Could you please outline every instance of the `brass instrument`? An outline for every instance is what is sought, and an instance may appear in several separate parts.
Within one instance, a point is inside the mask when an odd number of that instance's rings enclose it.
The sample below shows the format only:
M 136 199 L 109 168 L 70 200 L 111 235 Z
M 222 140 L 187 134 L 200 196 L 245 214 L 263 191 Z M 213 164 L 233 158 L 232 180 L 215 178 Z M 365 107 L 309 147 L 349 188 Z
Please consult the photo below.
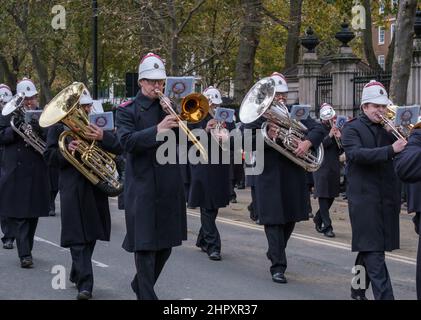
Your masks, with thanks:
M 406 141 L 410 134 L 413 128 L 416 126 L 420 126 L 418 122 L 414 127 L 414 125 L 410 124 L 406 126 L 403 126 L 395 127 L 394 123 L 396 115 L 396 110 L 397 106 L 393 105 L 389 105 L 386 109 L 386 113 L 387 114 L 383 115 L 379 113 L 378 116 L 382 119 L 381 124 L 384 126 L 389 126 L 392 130 L 392 134 L 398 139 L 402 139 Z
M 12 114 L 10 124 L 12 128 L 27 144 L 32 146 L 36 151 L 42 154 L 46 147 L 46 142 L 34 131 L 30 123 L 25 123 L 25 117 L 26 111 L 24 106 L 24 102 L 25 96 L 22 92 L 14 96 L 9 102 L 5 104 L 2 110 L 2 115 L 5 116 Z M 20 123 L 17 126 L 16 123 Z
M 97 146 L 95 140 L 91 141 L 87 137 L 89 121 L 86 113 L 81 107 L 79 103 L 80 98 L 86 88 L 84 84 L 79 82 L 75 82 L 64 89 L 46 105 L 39 121 L 41 127 L 48 127 L 56 123 L 61 122 L 69 128 L 61 133 L 58 140 L 59 149 L 63 156 L 82 174 L 93 184 L 109 196 L 116 196 L 123 191 L 122 176 L 119 174 L 121 169 L 115 161 L 115 155 L 107 152 Z M 67 146 L 68 138 L 79 141 L 78 146 L 74 153 L 69 152 Z
M 257 82 L 248 92 L 241 103 L 239 116 L 241 121 L 245 124 L 253 122 L 263 116 L 267 121 L 262 124 L 261 131 L 265 141 L 269 145 L 293 162 L 311 173 L 318 170 L 322 163 L 324 155 L 324 150 L 322 144 L 314 151 L 311 149 L 302 157 L 297 157 L 294 152 L 297 147 L 299 142 L 303 140 L 307 129 L 305 125 L 298 121 L 290 118 L 288 109 L 285 104 L 273 101 L 275 96 L 275 81 L 270 77 L 266 77 Z M 269 124 L 276 127 L 278 135 L 276 139 L 272 140 L 268 135 Z
M 225 138 L 229 138 L 230 134 L 228 130 L 223 126 L 225 122 L 217 121 L 215 128 L 211 129 L 210 131 L 211 135 L 216 142 L 218 142 L 218 143 L 220 147 L 223 151 L 227 151 L 228 149 L 226 145 L 222 139 Z M 209 110 L 209 114 L 214 118 L 215 118 L 215 114 L 211 107 Z
M 208 156 L 207 152 L 203 146 L 193 133 L 189 130 L 187 126 L 183 121 L 190 123 L 196 123 L 202 121 L 207 115 L 209 111 L 209 104 L 207 98 L 203 95 L 199 93 L 192 93 L 183 98 L 181 104 L 181 110 L 180 115 L 177 114 L 170 103 L 169 104 L 164 95 L 160 90 L 156 90 L 160 100 L 166 105 L 169 113 L 177 118 L 179 126 L 193 143 L 199 151 L 201 155 L 206 162 L 208 161 Z
M 331 128 L 335 127 L 334 126 L 334 122 L 333 120 L 336 114 L 335 110 L 330 106 L 329 105 L 323 108 L 323 113 L 321 110 L 320 115 L 320 119 L 324 121 L 328 121 Z M 334 135 L 335 141 L 339 149 L 342 149 L 342 145 L 340 139 Z

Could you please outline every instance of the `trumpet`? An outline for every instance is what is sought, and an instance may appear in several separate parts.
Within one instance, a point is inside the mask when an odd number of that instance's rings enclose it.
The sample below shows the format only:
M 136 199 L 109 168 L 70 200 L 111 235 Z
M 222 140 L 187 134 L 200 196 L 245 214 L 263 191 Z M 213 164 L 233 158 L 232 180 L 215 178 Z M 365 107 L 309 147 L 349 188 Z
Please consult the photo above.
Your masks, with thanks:
M 396 115 L 396 106 L 390 105 L 391 106 L 387 106 L 385 116 L 380 113 L 377 114 L 378 116 L 381 120 L 381 124 L 384 126 L 389 126 L 392 130 L 392 134 L 398 139 L 402 139 L 406 141 L 410 133 L 414 126 L 414 125 L 410 124 L 406 127 L 402 127 L 396 128 L 393 123 L 395 119 Z
M 199 151 L 201 155 L 206 162 L 208 161 L 208 156 L 207 152 L 203 146 L 193 133 L 189 130 L 187 126 L 183 121 L 186 121 L 190 123 L 196 123 L 202 121 L 207 115 L 209 111 L 209 104 L 207 99 L 204 95 L 197 93 L 192 93 L 183 98 L 181 105 L 181 111 L 180 115 L 177 114 L 170 103 L 166 100 L 164 94 L 160 90 L 156 89 L 155 91 L 157 94 L 161 102 L 162 102 L 166 105 L 168 113 L 176 117 L 179 126 L 188 137 L 193 143 Z

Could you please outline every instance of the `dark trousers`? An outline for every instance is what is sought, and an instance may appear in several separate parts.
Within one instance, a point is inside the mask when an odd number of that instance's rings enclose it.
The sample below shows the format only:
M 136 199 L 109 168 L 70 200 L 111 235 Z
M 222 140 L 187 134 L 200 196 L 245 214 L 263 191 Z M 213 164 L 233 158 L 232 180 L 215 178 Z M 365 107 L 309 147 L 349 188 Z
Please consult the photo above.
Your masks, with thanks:
M 168 248 L 155 251 L 136 251 L 134 255 L 135 259 L 135 263 L 137 272 L 131 284 L 132 289 L 136 294 L 138 300 L 158 300 L 154 290 L 154 286 L 163 268 L 171 253 L 172 248 Z
M 75 245 L 70 246 L 70 250 L 72 259 L 72 265 L 70 275 L 70 281 L 76 284 L 79 291 L 85 290 L 91 292 L 92 292 L 94 279 L 93 280 L 93 276 L 92 261 L 91 261 L 96 241 L 91 242 L 83 244 Z
M 250 219 L 254 221 L 257 221 L 259 217 L 257 211 L 255 207 L 255 187 L 253 186 L 251 186 L 251 200 L 252 200 L 248 207 L 250 214 Z
M 216 218 L 218 213 L 218 209 L 210 209 L 200 208 L 201 216 L 201 228 L 200 228 L 196 244 L 196 246 L 203 248 L 207 251 L 208 255 L 209 254 L 215 251 L 221 253 L 221 241 L 219 232 L 216 225 Z
M 318 225 L 321 226 L 323 223 L 322 231 L 326 231 L 333 228 L 331 224 L 332 222 L 330 218 L 329 210 L 332 204 L 333 204 L 334 198 L 325 198 L 319 197 L 318 199 L 319 205 L 319 209 L 316 213 L 314 218 L 314 222 Z
M 276 273 L 280 272 L 284 273 L 287 267 L 287 262 L 285 250 L 289 239 L 292 233 L 295 226 L 295 222 L 291 222 L 281 225 L 264 225 L 265 232 L 268 242 L 268 249 L 267 256 L 271 263 L 270 271 L 272 275 Z
M 393 291 L 390 278 L 385 261 L 385 252 L 375 251 L 377 252 L 359 252 L 356 258 L 355 265 L 360 265 L 364 267 L 366 275 L 366 287 L 357 290 L 353 289 L 351 291 L 357 291 L 357 294 L 361 295 L 365 295 L 365 291 L 371 283 L 372 287 L 373 293 L 375 300 L 394 300 Z
M 16 244 L 19 258 L 30 257 L 32 252 L 35 233 L 38 221 L 38 218 L 9 218 L 13 226 L 13 230 L 15 231 Z
M 50 203 L 49 210 L 55 212 L 55 200 L 58 193 L 58 190 L 51 190 L 50 193 Z
M 15 238 L 14 233 L 14 226 L 13 221 L 9 220 L 11 219 L 7 217 L 0 217 L 0 225 L 4 236 L 1 239 L 3 243 L 4 243 L 9 240 L 13 242 Z

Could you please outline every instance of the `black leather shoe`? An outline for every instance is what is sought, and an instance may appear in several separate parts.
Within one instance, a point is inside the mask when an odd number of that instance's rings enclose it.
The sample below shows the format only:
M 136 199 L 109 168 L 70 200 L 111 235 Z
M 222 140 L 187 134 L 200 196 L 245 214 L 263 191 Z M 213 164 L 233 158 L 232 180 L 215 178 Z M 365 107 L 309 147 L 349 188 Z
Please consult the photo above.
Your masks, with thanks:
M 229 201 L 232 203 L 237 203 L 237 199 L 235 198 L 234 198 Z
M 32 258 L 28 257 L 26 257 L 21 259 L 21 268 L 32 268 L 33 264 Z
M 199 245 L 201 246 L 197 245 L 196 246 L 200 248 L 202 252 L 207 252 L 207 249 L 205 245 Z
M 312 212 L 309 212 L 308 216 L 310 217 L 308 218 L 314 218 L 314 216 Z
M 351 291 L 351 298 L 354 300 L 368 300 L 364 293 L 358 293 L 354 291 Z
M 214 253 L 213 251 L 210 255 L 209 253 L 209 259 L 212 260 L 217 261 L 221 260 L 221 256 L 219 252 L 214 251 Z
M 4 244 L 3 243 L 3 248 L 6 249 L 12 249 L 14 248 L 13 243 L 13 241 L 11 240 L 6 240 Z
M 324 236 L 332 238 L 335 237 L 335 233 L 330 229 L 324 232 Z
M 50 210 L 49 212 L 49 216 L 56 216 L 56 214 L 54 210 Z
M 287 280 L 283 273 L 279 272 L 276 273 L 272 275 L 272 280 L 277 283 L 287 283 Z
M 86 290 L 83 290 L 79 292 L 77 296 L 77 300 L 88 300 L 92 298 L 92 293 Z

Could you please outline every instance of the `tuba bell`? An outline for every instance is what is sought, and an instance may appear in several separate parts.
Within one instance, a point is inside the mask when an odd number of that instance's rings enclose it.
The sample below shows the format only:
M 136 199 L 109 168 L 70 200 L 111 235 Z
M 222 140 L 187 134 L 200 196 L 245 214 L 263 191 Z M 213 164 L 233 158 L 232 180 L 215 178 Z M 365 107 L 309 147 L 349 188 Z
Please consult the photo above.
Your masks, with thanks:
M 25 93 L 18 93 L 8 102 L 7 102 L 2 109 L 2 115 L 7 116 L 11 114 L 12 116 L 10 121 L 11 127 L 18 135 L 22 137 L 25 142 L 26 143 L 34 148 L 38 152 L 42 154 L 46 147 L 46 142 L 39 136 L 37 132 L 33 130 L 31 124 L 25 122 L 25 117 L 26 111 L 24 105 Z
M 61 122 L 71 130 L 64 130 L 60 135 L 58 141 L 60 153 L 82 174 L 93 184 L 103 192 L 109 196 L 116 196 L 122 192 L 123 188 L 121 170 L 118 163 L 114 160 L 115 155 L 107 152 L 97 146 L 95 140 L 91 141 L 86 135 L 89 123 L 87 115 L 84 110 L 80 107 L 79 100 L 84 91 L 87 89 L 83 83 L 75 82 L 64 89 L 46 105 L 43 112 L 40 117 L 39 123 L 41 127 L 48 127 L 56 123 Z M 80 141 L 76 151 L 73 153 L 69 152 L 67 146 L 68 138 Z
M 268 119 L 262 124 L 261 131 L 265 142 L 290 160 L 310 173 L 318 170 L 322 163 L 324 155 L 323 145 L 322 144 L 315 150 L 310 149 L 303 157 L 297 157 L 294 153 L 298 145 L 298 142 L 304 139 L 307 127 L 297 120 L 290 118 L 288 109 L 283 103 L 274 101 L 275 93 L 275 81 L 270 77 L 266 77 L 257 82 L 248 92 L 241 103 L 239 115 L 241 122 L 247 124 L 253 122 L 261 117 Z M 273 126 L 277 129 L 278 135 L 276 139 L 272 140 L 268 134 L 269 124 Z

